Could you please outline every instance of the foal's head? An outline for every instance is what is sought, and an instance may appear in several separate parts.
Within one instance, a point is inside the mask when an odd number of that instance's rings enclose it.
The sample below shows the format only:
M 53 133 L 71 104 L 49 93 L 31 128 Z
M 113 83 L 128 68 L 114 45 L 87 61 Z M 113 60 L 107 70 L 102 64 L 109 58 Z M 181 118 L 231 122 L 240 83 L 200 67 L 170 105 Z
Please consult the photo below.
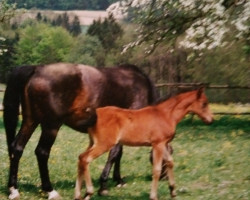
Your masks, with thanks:
M 195 91 L 196 93 L 196 98 L 194 102 L 189 106 L 189 111 L 194 113 L 198 115 L 205 123 L 209 124 L 213 122 L 213 115 L 209 108 L 208 100 L 204 92 L 204 88 L 200 88 L 199 90 Z

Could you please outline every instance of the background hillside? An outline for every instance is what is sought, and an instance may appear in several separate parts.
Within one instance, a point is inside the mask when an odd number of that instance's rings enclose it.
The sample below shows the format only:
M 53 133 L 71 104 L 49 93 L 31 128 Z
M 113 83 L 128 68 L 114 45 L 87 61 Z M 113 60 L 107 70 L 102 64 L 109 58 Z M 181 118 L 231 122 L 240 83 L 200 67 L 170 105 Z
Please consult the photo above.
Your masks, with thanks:
M 85 1 L 38 1 L 18 1 L 2 0 L 0 4 L 0 82 L 5 83 L 9 72 L 14 66 L 40 64 L 55 62 L 67 62 L 87 64 L 97 67 L 112 66 L 123 63 L 131 63 L 137 65 L 157 83 L 190 83 L 194 82 L 210 84 L 241 86 L 250 86 L 250 36 L 249 32 L 250 10 L 250 2 L 244 1 L 225 0 L 221 1 L 217 0 L 213 1 L 207 0 L 202 1 L 194 0 L 185 1 L 181 0 L 175 1 L 159 0 L 146 3 L 148 1 L 134 1 L 130 5 L 117 3 L 107 9 L 114 15 L 109 15 L 105 9 L 115 1 L 88 1 L 87 7 L 81 7 Z M 236 102 L 250 102 L 249 90 L 233 89 L 223 89 L 219 90 L 210 90 L 209 94 L 211 101 Z M 162 93 L 170 93 L 177 92 L 176 88 L 166 88 Z M 117 14 L 125 14 L 123 19 L 117 19 Z M 81 9 L 92 9 L 91 11 L 79 10 Z

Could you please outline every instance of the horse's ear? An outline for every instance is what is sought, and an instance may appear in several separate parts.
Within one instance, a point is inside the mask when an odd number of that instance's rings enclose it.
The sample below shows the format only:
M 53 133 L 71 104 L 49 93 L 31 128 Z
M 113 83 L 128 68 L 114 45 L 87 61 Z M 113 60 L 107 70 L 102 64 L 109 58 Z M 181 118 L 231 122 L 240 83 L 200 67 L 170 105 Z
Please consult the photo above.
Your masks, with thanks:
M 204 87 L 202 87 L 198 89 L 197 94 L 197 99 L 201 99 L 200 98 L 202 94 L 203 92 L 204 94 L 204 89 L 205 91 Z

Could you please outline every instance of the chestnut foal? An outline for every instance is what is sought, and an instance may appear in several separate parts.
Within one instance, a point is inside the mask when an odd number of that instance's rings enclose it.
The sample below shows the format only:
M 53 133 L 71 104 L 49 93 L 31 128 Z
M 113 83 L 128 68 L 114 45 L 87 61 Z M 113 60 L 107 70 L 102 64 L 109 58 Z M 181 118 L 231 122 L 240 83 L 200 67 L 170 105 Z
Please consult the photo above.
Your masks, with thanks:
M 94 191 L 89 169 L 90 162 L 109 150 L 118 143 L 129 146 L 152 146 L 153 152 L 153 177 L 150 196 L 150 200 L 157 200 L 157 193 L 158 183 L 161 172 L 161 167 L 163 159 L 167 160 L 167 170 L 169 181 L 169 186 L 171 197 L 176 196 L 175 185 L 173 170 L 173 159 L 166 145 L 174 138 L 176 126 L 187 113 L 192 112 L 196 114 L 206 123 L 211 123 L 213 120 L 213 116 L 209 109 L 207 97 L 205 96 L 203 87 L 201 89 L 180 94 L 153 106 L 148 106 L 138 110 L 123 109 L 111 106 L 97 109 L 97 121 L 94 127 L 89 128 L 90 140 L 90 144 L 86 151 L 79 156 L 78 169 L 78 174 L 76 182 L 74 198 L 76 199 L 81 199 L 81 191 L 83 180 L 86 182 L 86 193 L 83 200 L 89 200 Z

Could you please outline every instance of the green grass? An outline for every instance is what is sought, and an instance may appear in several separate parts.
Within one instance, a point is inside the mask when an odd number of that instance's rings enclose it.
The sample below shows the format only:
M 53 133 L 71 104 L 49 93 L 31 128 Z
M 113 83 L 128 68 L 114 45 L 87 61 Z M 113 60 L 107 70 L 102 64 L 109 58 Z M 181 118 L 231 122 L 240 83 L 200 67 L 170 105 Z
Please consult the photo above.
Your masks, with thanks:
M 176 136 L 172 143 L 174 148 L 175 172 L 177 191 L 177 200 L 242 200 L 250 200 L 250 172 L 249 168 L 250 162 L 250 121 L 249 116 L 216 116 L 216 121 L 208 127 L 195 117 L 192 122 L 189 116 L 178 125 Z M 49 164 L 51 179 L 54 186 L 65 200 L 73 199 L 74 187 L 77 168 L 77 163 L 78 155 L 88 146 L 88 136 L 74 131 L 66 127 L 62 127 L 51 153 Z M 95 193 L 92 200 L 116 200 L 120 199 L 135 200 L 141 200 L 148 199 L 150 190 L 151 180 L 151 166 L 149 162 L 149 156 L 150 148 L 125 147 L 122 162 L 122 173 L 127 183 L 126 187 L 122 188 L 116 188 L 110 177 L 109 185 L 110 189 L 109 196 L 104 197 L 100 197 Z M 34 152 L 39 136 L 39 129 L 33 135 L 26 147 L 20 163 L 19 178 L 19 187 L 22 199 L 32 200 L 45 199 L 47 198 L 46 194 L 42 193 L 40 187 L 40 181 L 38 169 Z M 2 121 L 0 117 L 0 154 L 1 158 L 0 163 L 0 199 L 7 199 L 7 195 L 8 161 L 6 143 Z M 106 161 L 107 153 L 96 160 L 91 165 L 91 173 L 96 191 L 98 187 L 98 179 Z M 158 193 L 160 200 L 170 199 L 168 187 L 166 181 L 160 181 Z

